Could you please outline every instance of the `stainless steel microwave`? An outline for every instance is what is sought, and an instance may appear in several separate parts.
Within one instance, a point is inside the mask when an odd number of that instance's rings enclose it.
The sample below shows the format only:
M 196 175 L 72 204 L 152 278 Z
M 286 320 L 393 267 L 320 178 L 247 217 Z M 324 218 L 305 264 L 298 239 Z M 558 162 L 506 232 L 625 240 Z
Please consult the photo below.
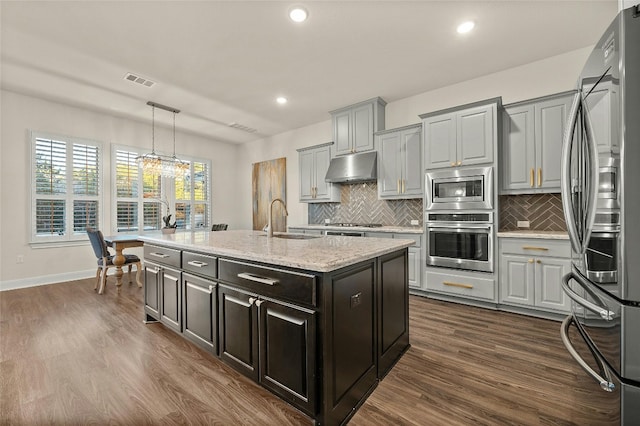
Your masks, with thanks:
M 426 210 L 480 210 L 493 208 L 493 167 L 446 170 L 435 171 L 426 173 Z

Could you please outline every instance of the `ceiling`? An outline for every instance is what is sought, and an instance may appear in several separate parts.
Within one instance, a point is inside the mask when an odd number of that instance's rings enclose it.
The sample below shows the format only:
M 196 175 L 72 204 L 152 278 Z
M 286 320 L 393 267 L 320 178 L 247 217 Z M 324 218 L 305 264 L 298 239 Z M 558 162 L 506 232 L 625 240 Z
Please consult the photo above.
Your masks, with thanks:
M 148 122 L 151 115 L 148 100 L 182 110 L 175 121 L 178 128 L 224 142 L 243 143 L 330 119 L 328 111 L 378 96 L 389 102 L 595 44 L 617 12 L 618 0 L 549 1 L 535 0 L 506 1 L 173 1 L 0 1 L 2 88 Z M 288 20 L 288 9 L 294 4 L 303 4 L 309 12 L 309 19 L 300 25 Z M 473 32 L 463 36 L 456 33 L 456 25 L 469 18 L 477 23 Z M 124 79 L 128 72 L 156 82 L 151 88 Z M 233 122 L 257 130 L 251 133 L 228 126 Z M 171 114 L 155 114 L 158 122 L 171 123 Z M 285 96 L 290 100 L 285 106 L 275 103 L 276 96 Z

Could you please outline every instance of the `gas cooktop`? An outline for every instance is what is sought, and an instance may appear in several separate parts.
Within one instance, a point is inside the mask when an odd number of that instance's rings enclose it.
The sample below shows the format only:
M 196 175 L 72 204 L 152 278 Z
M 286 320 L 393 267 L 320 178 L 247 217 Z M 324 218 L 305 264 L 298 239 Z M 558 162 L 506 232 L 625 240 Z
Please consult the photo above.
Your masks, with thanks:
M 325 226 L 347 227 L 367 227 L 369 228 L 380 227 L 384 226 L 382 224 L 372 223 L 326 223 Z

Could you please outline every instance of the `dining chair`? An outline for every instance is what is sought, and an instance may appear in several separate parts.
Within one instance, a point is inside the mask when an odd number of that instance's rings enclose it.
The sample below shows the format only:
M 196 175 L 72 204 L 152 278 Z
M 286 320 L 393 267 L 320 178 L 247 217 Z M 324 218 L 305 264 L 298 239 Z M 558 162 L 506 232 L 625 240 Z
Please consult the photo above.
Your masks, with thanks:
M 211 230 L 212 231 L 223 231 L 227 230 L 228 226 L 228 224 L 213 224 Z
M 91 228 L 87 228 L 87 233 L 97 259 L 96 284 L 95 282 L 94 290 L 98 289 L 98 284 L 101 284 L 97 293 L 102 294 L 106 287 L 107 273 L 110 268 L 117 267 L 112 263 L 115 256 L 110 254 L 102 232 Z M 132 266 L 136 265 L 136 282 L 138 287 L 142 287 L 140 276 L 142 270 L 140 258 L 136 255 L 128 254 L 123 254 L 125 258 L 125 262 L 122 266 L 128 266 L 129 282 L 132 283 L 131 276 Z

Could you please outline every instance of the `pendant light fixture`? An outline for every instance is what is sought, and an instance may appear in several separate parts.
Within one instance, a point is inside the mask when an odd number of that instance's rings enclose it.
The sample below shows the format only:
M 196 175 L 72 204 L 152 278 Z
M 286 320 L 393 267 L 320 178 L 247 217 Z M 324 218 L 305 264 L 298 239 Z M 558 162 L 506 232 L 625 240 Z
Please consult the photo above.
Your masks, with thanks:
M 189 164 L 177 158 L 175 150 L 176 141 L 175 138 L 175 119 L 176 115 L 180 110 L 150 101 L 146 104 L 152 107 L 152 152 L 136 157 L 137 163 L 142 167 L 145 173 L 150 173 L 156 175 L 160 175 L 164 177 L 173 178 L 177 176 L 183 176 L 185 172 L 189 169 Z M 156 153 L 155 150 L 155 108 L 159 108 L 173 113 L 173 155 L 169 156 Z

